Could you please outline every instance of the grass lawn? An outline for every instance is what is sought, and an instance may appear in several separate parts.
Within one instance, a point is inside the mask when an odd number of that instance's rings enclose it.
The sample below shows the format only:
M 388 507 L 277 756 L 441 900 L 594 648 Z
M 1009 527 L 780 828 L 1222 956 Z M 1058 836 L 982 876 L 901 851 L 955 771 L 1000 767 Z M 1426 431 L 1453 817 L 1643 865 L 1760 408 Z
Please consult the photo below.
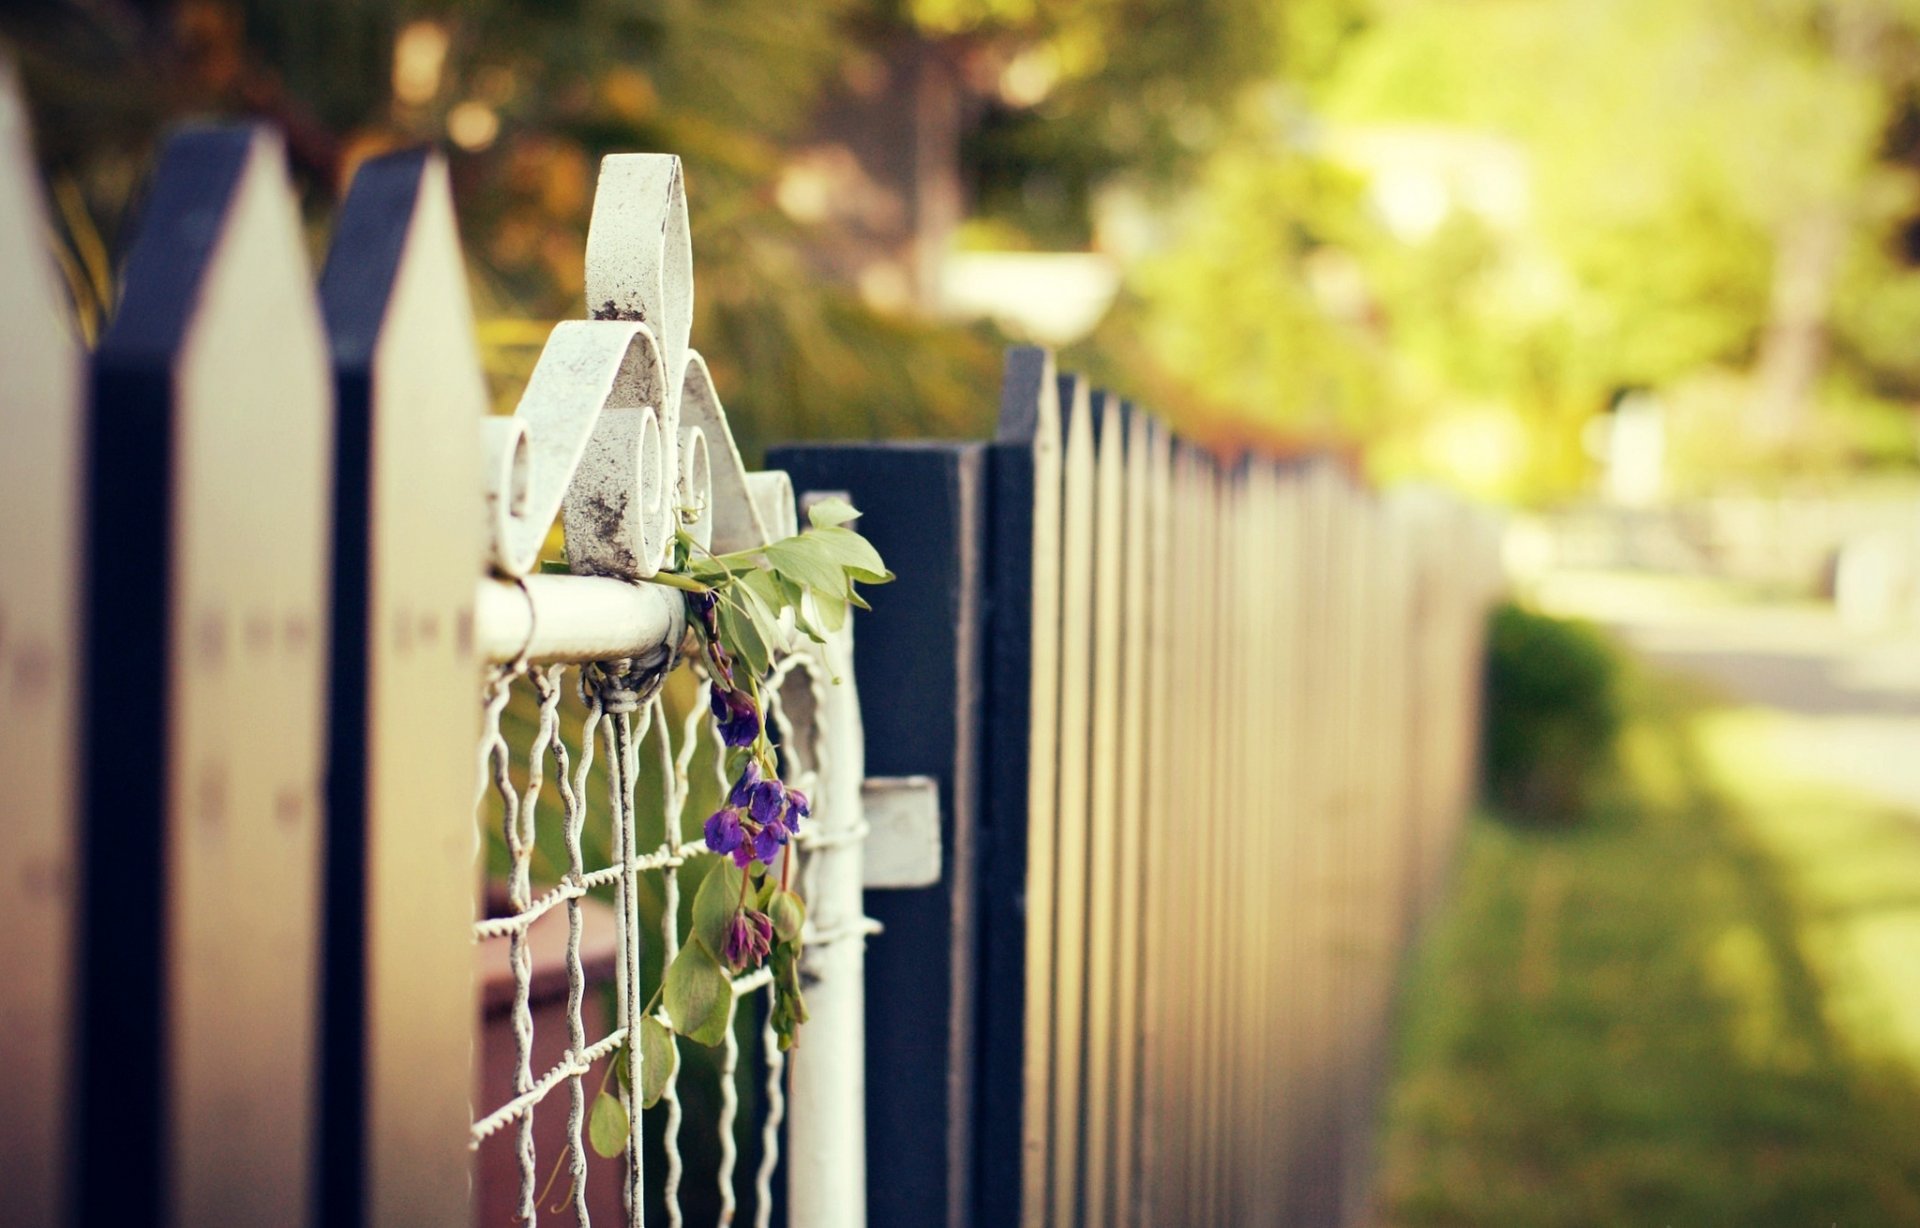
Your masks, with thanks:
M 1449 900 L 1434 918 L 1403 988 L 1396 1064 L 1379 1158 L 1381 1219 L 1389 1225 L 1829 1226 L 1920 1225 L 1920 818 L 1785 775 L 1776 748 L 1794 733 L 1791 717 L 1716 706 L 1670 682 L 1641 680 L 1625 745 L 1621 792 L 1582 827 L 1541 832 L 1482 816 L 1469 827 Z

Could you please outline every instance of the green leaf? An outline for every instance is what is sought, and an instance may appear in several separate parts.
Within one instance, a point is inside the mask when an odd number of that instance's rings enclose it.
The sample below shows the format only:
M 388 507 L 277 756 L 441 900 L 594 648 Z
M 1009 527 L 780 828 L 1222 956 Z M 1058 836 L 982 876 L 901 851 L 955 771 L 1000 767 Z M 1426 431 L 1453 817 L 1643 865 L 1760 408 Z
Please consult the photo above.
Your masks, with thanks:
M 816 544 L 836 563 L 855 574 L 855 578 L 871 583 L 884 583 L 894 578 L 878 553 L 864 537 L 852 530 L 831 527 L 817 529 L 806 535 L 806 539 Z
M 840 525 L 857 518 L 860 514 L 851 504 L 844 500 L 836 498 L 818 500 L 810 506 L 808 514 L 810 524 L 816 529 Z
M 848 582 L 844 570 L 825 545 L 814 541 L 817 533 L 787 538 L 767 546 L 763 552 L 771 565 L 785 576 L 812 590 L 834 594 L 846 593 Z
M 749 614 L 743 613 L 729 586 L 727 598 L 722 600 L 718 612 L 719 627 L 722 641 L 735 655 L 738 661 L 753 678 L 763 677 L 769 667 L 769 649 Z
M 589 1140 L 594 1151 L 603 1158 L 612 1159 L 623 1155 L 628 1141 L 630 1128 L 628 1113 L 617 1097 L 602 1090 L 592 1106 L 589 1124 Z
M 817 643 L 825 643 L 825 635 L 814 623 L 807 611 L 805 600 L 806 589 L 795 581 L 771 572 L 779 585 L 786 607 L 793 611 L 796 628 Z
M 785 648 L 787 638 L 780 625 L 779 611 L 787 604 L 783 587 L 772 573 L 758 568 L 743 574 L 734 587 L 741 595 L 763 641 L 771 647 Z
M 701 941 L 696 939 L 683 947 L 668 970 L 664 981 L 663 998 L 674 1030 L 698 1043 L 711 1047 L 723 1039 L 731 1017 L 733 998 L 731 978 Z
M 810 594 L 815 611 L 817 623 L 823 630 L 830 633 L 839 630 L 846 624 L 848 603 L 844 596 L 827 594 L 817 591 Z
M 804 901 L 794 892 L 781 890 L 775 892 L 768 903 L 766 910 L 777 936 L 783 943 L 796 941 L 800 936 L 806 913 Z
M 642 1108 L 651 1108 L 659 1101 L 677 1066 L 677 1046 L 670 1031 L 654 1017 L 648 1016 L 641 1020 L 639 1053 L 641 1057 Z
M 724 949 L 727 928 L 740 900 L 742 885 L 741 871 L 726 856 L 716 859 L 699 886 L 692 906 L 692 935 L 706 945 L 709 951 L 716 952 Z

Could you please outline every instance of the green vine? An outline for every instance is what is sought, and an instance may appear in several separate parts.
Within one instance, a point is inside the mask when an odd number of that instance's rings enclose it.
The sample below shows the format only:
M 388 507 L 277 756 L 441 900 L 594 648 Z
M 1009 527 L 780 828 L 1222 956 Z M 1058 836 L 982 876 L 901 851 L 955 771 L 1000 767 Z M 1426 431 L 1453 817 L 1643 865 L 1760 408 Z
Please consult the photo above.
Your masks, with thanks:
M 791 883 L 793 841 L 811 812 L 810 798 L 780 779 L 778 756 L 765 723 L 761 689 L 777 657 L 795 649 L 801 636 L 822 644 L 845 625 L 850 607 L 867 608 L 855 585 L 886 583 L 894 578 L 870 543 L 847 526 L 859 513 L 843 500 L 827 499 L 809 509 L 809 530 L 763 546 L 716 556 L 699 545 L 683 527 L 676 537 L 671 568 L 652 579 L 685 592 L 689 630 L 709 682 L 709 707 L 725 751 L 729 794 L 703 827 L 706 847 L 719 858 L 695 894 L 691 931 L 635 1026 L 641 1051 L 640 1105 L 651 1108 L 663 1093 L 678 1058 L 670 1029 L 707 1047 L 721 1043 L 731 1022 L 734 977 L 766 964 L 775 990 L 770 1020 L 781 1050 L 792 1050 L 808 1014 L 799 976 L 806 905 Z M 623 1153 L 631 1124 L 623 1104 L 602 1089 L 589 1120 L 590 1143 L 605 1158 Z M 629 1093 L 632 1037 L 615 1056 L 614 1069 Z M 664 1019 L 654 1012 L 664 1000 Z

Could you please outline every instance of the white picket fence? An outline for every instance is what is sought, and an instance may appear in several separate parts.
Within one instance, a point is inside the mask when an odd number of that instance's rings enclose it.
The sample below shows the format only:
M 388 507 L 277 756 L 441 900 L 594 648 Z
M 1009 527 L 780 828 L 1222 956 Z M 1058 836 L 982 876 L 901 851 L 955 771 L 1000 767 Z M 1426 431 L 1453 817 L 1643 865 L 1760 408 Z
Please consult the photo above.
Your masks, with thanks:
M 779 1197 L 793 1226 L 864 1223 L 862 733 L 847 633 L 776 662 L 767 715 L 789 775 L 816 800 L 796 871 L 808 900 L 806 1061 L 789 1070 L 764 1019 L 765 971 L 735 981 L 738 1021 L 711 1064 L 682 1061 L 659 1109 L 646 1114 L 606 1072 L 638 1022 L 681 939 L 680 876 L 707 854 L 690 813 L 721 766 L 706 730 L 704 681 L 667 696 L 686 628 L 681 592 L 652 583 L 681 525 L 714 551 L 740 550 L 796 531 L 795 494 L 783 474 L 746 472 L 690 333 L 693 280 L 679 159 L 660 154 L 607 159 L 587 251 L 588 318 L 556 326 L 514 416 L 488 417 L 446 170 L 437 154 L 400 152 L 362 167 L 339 214 L 317 295 L 278 136 L 255 127 L 180 132 L 160 154 L 113 320 L 90 358 L 68 336 L 16 90 L 0 85 L 0 300 L 7 525 L 0 547 L 7 588 L 0 610 L 0 768 L 12 785 L 0 853 L 20 873 L 4 899 L 4 1059 L 20 1076 L 5 1097 L 8 1221 L 26 1223 L 471 1224 L 473 1151 L 507 1139 L 513 1221 L 609 1222 L 588 1171 L 619 1170 L 612 1217 L 639 1225 L 655 1205 L 677 1226 L 686 1192 L 705 1187 L 721 1220 L 768 1225 Z M 509 1094 L 476 1104 L 477 953 L 503 962 L 512 1045 Z M 601 1085 L 629 1100 L 625 1158 L 592 1156 L 585 1113 Z M 505 907 L 480 918 L 477 801 L 508 862 Z M 582 938 L 611 916 L 613 976 L 596 976 Z M 711 1134 L 712 1171 L 692 1171 L 680 1145 L 692 1130 Z M 698 1120 L 682 1104 L 691 1078 L 714 1081 Z M 541 569 L 556 526 L 571 575 Z M 754 1172 L 739 1174 L 736 1136 L 759 1139 Z M 760 1094 L 743 1110 L 736 1089 L 744 1061 Z M 556 970 L 565 987 L 536 989 L 536 964 Z M 565 1002 L 542 1023 L 536 1030 L 535 997 Z M 504 718 L 517 692 L 533 720 Z
M 747 472 L 692 336 L 693 265 L 679 160 L 642 154 L 605 160 L 587 248 L 587 318 L 555 325 L 513 415 L 489 416 L 446 169 L 436 154 L 404 151 L 362 165 L 337 215 L 317 293 L 279 138 L 252 126 L 184 130 L 159 155 L 110 324 L 90 355 L 69 336 L 17 92 L 0 79 L 0 854 L 10 890 L 0 891 L 0 1137 L 6 1222 L 75 1226 L 707 1222 L 847 1228 L 912 1219 L 966 1225 L 1362 1224 L 1396 970 L 1471 805 L 1483 614 L 1499 583 L 1489 521 L 1446 498 L 1373 492 L 1332 458 L 1220 457 L 1023 348 L 1010 353 L 995 442 L 786 449 L 780 471 Z M 679 527 L 718 553 L 792 534 L 809 491 L 851 493 L 900 576 L 860 627 L 781 657 L 763 691 L 786 774 L 816 801 L 801 853 L 810 1018 L 797 1062 L 773 1045 L 763 973 L 735 980 L 735 1024 L 713 1051 L 685 1041 L 660 1105 L 643 1112 L 609 1071 L 683 939 L 682 902 L 709 861 L 697 824 L 725 788 L 679 590 L 655 582 Z M 628 1106 L 624 1154 L 605 1161 L 587 1147 L 590 1107 L 604 1087 Z M 890 922 L 868 990 L 869 909 Z

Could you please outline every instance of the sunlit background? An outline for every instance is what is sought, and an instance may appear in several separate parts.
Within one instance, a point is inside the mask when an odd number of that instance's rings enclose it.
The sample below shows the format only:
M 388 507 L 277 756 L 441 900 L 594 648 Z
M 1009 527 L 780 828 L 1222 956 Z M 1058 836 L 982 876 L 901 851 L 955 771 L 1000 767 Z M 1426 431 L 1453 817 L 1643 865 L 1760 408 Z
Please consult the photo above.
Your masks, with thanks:
M 1002 345 L 1031 339 L 1221 448 L 1340 449 L 1378 481 L 1433 480 L 1509 506 L 1515 591 L 1536 607 L 1606 623 L 1604 752 L 1553 816 L 1509 797 L 1472 828 L 1455 892 L 1407 985 L 1397 1079 L 1380 1153 L 1380 1217 L 1401 1224 L 1920 1224 L 1920 65 L 1920 4 L 1910 0 L 582 0 L 406 4 L 353 0 L 74 0 L 5 9 L 0 32 L 24 79 L 79 330 L 98 332 L 157 135 L 190 116 L 264 116 L 285 130 L 318 253 L 342 188 L 364 157 L 425 140 L 450 150 L 482 344 L 499 408 L 510 408 L 553 320 L 580 315 L 585 222 L 602 153 L 662 149 L 686 160 L 697 286 L 695 333 L 747 452 L 793 437 L 989 436 Z

